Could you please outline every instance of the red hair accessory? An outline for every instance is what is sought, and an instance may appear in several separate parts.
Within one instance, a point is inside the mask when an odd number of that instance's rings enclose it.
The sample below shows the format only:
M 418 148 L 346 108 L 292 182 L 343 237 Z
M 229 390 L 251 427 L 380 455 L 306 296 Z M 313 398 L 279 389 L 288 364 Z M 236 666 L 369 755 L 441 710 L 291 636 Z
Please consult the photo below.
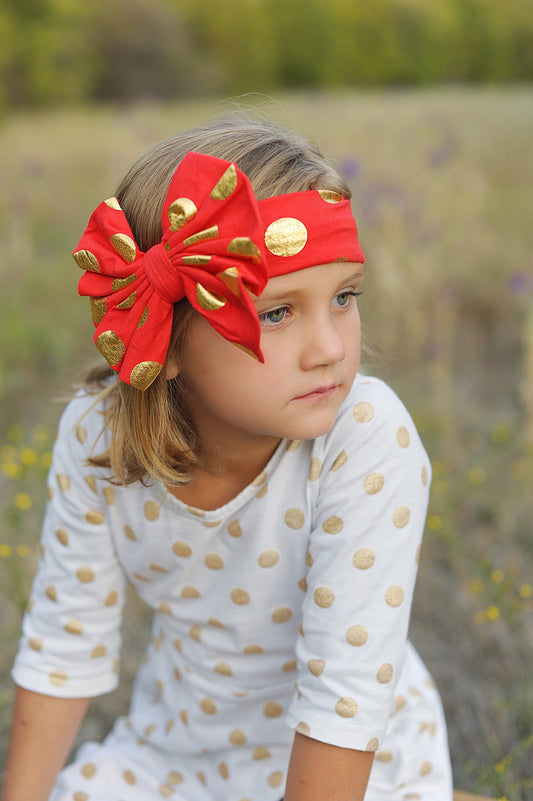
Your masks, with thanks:
M 191 152 L 182 160 L 171 181 L 162 210 L 163 240 L 144 253 L 137 247 L 127 220 L 115 197 L 101 203 L 94 212 L 73 256 L 78 265 L 86 271 L 79 283 L 79 294 L 90 296 L 92 317 L 96 327 L 94 338 L 97 348 L 123 381 L 143 391 L 151 384 L 163 367 L 169 344 L 174 303 L 186 296 L 194 308 L 225 338 L 238 344 L 262 360 L 259 344 L 260 330 L 256 311 L 248 290 L 258 296 L 268 281 L 264 252 L 262 224 L 249 180 L 233 163 Z
M 267 264 L 269 277 L 285 274 L 312 266 L 341 261 L 364 263 L 365 258 L 359 243 L 356 223 L 352 213 L 350 201 L 339 194 L 329 190 L 311 190 L 272 197 L 258 202 L 264 229 L 264 241 L 267 251 Z
M 96 346 L 124 382 L 144 391 L 153 382 L 163 367 L 169 344 L 174 303 L 184 298 L 224 337 L 263 361 L 258 316 L 249 293 L 260 295 L 269 278 L 315 265 L 341 261 L 364 262 L 349 201 L 333 191 L 317 190 L 293 193 L 257 201 L 247 177 L 231 162 L 191 152 L 186 155 L 173 176 L 162 209 L 163 240 L 145 253 L 138 249 L 125 216 L 116 198 L 105 201 L 96 208 L 73 256 L 79 266 L 86 271 L 79 283 L 79 294 L 90 296 Z

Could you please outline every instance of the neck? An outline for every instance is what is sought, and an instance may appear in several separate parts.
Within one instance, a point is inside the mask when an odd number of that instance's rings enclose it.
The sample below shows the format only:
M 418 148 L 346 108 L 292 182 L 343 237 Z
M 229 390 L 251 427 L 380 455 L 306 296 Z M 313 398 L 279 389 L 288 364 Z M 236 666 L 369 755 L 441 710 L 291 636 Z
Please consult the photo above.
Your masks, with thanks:
M 186 486 L 168 488 L 172 494 L 186 504 L 205 511 L 217 509 L 228 503 L 252 482 L 263 470 L 281 441 L 278 437 L 260 436 L 239 430 L 221 432 L 216 425 L 211 425 L 203 419 L 200 431 L 201 443 L 204 456 L 201 466 L 197 469 L 195 479 Z
M 221 480 L 234 480 L 238 482 L 248 479 L 247 483 L 252 480 L 263 470 L 281 441 L 279 437 L 248 435 L 240 430 L 237 436 L 229 436 L 223 441 L 208 437 L 202 437 L 202 442 L 204 458 L 201 468 L 203 472 Z

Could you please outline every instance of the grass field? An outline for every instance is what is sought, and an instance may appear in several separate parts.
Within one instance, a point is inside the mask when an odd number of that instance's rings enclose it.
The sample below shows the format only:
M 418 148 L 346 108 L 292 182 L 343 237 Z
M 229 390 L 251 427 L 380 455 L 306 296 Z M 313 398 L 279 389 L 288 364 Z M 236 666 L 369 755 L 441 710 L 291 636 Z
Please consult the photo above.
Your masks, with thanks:
M 355 211 L 367 260 L 365 291 L 360 304 L 366 342 L 365 371 L 385 378 L 398 392 L 414 416 L 433 463 L 434 482 L 410 634 L 441 689 L 449 724 L 456 786 L 515 801 L 533 798 L 533 260 L 532 192 L 533 178 L 533 90 L 522 89 L 445 89 L 414 92 L 299 94 L 273 102 L 246 99 L 270 116 L 315 138 L 353 186 Z M 35 566 L 50 450 L 61 404 L 94 356 L 90 317 L 86 302 L 75 295 L 80 272 L 70 257 L 92 209 L 113 191 L 126 166 L 146 147 L 166 135 L 228 109 L 215 104 L 189 103 L 18 114 L 7 119 L 0 130 L 0 399 L 2 411 L 0 430 L 0 732 L 1 762 L 7 741 L 12 687 L 8 673 L 16 649 L 21 616 Z M 125 709 L 132 676 L 147 635 L 148 617 L 132 594 L 127 614 L 122 690 L 95 701 L 80 737 L 102 737 L 116 714 Z

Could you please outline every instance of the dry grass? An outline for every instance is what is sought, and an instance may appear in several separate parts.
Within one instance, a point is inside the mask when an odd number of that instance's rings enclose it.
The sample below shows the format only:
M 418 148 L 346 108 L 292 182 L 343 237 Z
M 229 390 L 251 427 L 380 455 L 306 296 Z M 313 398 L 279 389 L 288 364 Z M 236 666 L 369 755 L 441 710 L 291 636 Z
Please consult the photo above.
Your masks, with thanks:
M 440 686 L 447 712 L 457 786 L 516 801 L 525 801 L 533 791 L 533 688 L 531 684 L 533 527 L 533 237 L 530 215 L 532 177 L 533 95 L 528 87 L 514 90 L 493 89 L 284 96 L 282 103 L 266 103 L 267 114 L 314 137 L 353 184 L 355 209 L 369 268 L 361 308 L 369 348 L 365 368 L 389 380 L 414 414 L 433 461 L 434 481 L 422 568 L 414 606 L 412 637 Z M 111 194 L 124 169 L 148 144 L 213 114 L 214 106 L 189 104 L 91 109 L 13 116 L 0 132 L 0 273 L 1 277 L 0 386 L 5 444 L 1 451 L 0 630 L 4 645 L 0 659 L 0 738 L 5 747 L 11 689 L 7 674 L 16 646 L 21 611 L 34 565 L 50 440 L 61 408 L 51 400 L 68 392 L 82 365 L 93 358 L 90 317 L 83 301 L 76 299 L 77 270 L 69 255 L 96 203 Z M 123 691 L 95 702 L 82 737 L 100 737 L 123 706 L 147 631 L 148 617 L 133 597 L 127 617 Z

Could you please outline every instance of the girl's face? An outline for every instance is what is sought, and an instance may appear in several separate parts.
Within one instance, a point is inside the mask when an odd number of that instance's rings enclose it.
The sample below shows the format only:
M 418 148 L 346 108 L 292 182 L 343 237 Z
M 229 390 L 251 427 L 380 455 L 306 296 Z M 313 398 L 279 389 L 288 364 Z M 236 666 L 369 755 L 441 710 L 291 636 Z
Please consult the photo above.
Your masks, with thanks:
M 261 346 L 265 360 L 263 365 L 219 335 L 201 315 L 196 315 L 191 323 L 179 363 L 179 372 L 191 398 L 191 410 L 204 446 L 213 447 L 229 446 L 240 441 L 267 447 L 275 445 L 280 438 L 307 439 L 322 435 L 332 428 L 339 408 L 351 388 L 359 365 L 360 353 L 360 322 L 356 298 L 363 276 L 364 266 L 353 263 L 334 263 L 316 266 L 270 279 L 262 295 L 254 300 L 261 324 Z

